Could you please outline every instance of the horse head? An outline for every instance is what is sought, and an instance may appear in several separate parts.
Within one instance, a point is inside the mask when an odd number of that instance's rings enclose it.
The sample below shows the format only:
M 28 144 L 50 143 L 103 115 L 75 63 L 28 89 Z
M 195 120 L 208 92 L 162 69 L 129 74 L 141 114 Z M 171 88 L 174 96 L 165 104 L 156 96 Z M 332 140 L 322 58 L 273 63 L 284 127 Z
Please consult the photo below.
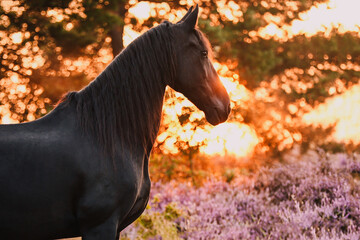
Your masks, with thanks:
M 226 121 L 230 112 L 230 98 L 214 68 L 211 61 L 212 52 L 209 42 L 201 31 L 196 28 L 199 10 L 197 5 L 192 12 L 192 6 L 185 16 L 177 23 L 173 25 L 175 41 L 175 48 L 177 65 L 175 81 L 170 86 L 175 90 L 183 94 L 202 111 L 204 112 L 207 120 L 210 124 L 215 125 Z

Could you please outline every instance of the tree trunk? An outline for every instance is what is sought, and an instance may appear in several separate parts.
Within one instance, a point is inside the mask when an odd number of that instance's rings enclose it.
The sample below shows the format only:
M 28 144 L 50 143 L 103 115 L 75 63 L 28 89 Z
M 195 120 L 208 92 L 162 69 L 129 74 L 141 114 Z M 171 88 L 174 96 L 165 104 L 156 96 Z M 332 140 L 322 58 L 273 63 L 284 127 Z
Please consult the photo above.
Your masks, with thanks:
M 114 58 L 119 54 L 124 47 L 123 42 L 123 36 L 124 28 L 124 24 L 120 24 L 122 25 L 114 25 L 111 30 L 110 29 L 109 35 L 111 38 L 112 39 L 111 44 L 112 49 L 113 57 Z M 117 12 L 116 12 L 123 21 L 124 23 L 125 16 L 127 12 L 126 4 L 124 3 L 120 3 L 122 4 L 119 4 Z

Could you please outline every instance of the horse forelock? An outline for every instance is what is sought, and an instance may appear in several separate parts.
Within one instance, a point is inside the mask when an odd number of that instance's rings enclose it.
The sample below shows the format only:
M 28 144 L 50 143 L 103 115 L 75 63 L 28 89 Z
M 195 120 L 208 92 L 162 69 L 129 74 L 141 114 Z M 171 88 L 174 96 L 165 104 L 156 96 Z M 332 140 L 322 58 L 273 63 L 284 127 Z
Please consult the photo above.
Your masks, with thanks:
M 116 145 L 119 140 L 122 148 L 127 148 L 138 145 L 142 146 L 145 151 L 152 145 L 155 140 L 158 130 L 161 117 L 161 110 L 165 85 L 173 83 L 175 76 L 176 60 L 173 43 L 173 34 L 168 22 L 165 22 L 156 27 L 151 29 L 136 39 L 115 58 L 99 76 L 86 87 L 80 91 L 76 93 L 76 97 L 67 97 L 63 103 L 67 101 L 76 101 L 76 110 L 79 124 L 84 134 L 93 136 L 101 147 L 106 155 L 113 156 L 117 152 Z

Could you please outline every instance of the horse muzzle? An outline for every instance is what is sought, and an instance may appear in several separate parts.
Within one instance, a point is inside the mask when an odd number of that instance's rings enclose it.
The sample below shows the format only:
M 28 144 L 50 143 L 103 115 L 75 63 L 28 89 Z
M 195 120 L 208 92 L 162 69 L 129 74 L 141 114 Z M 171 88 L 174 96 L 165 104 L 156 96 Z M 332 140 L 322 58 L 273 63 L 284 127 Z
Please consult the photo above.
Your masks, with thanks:
M 227 120 L 230 113 L 231 112 L 230 101 L 225 101 L 225 103 L 219 102 L 213 107 L 212 108 L 208 108 L 206 111 L 204 111 L 206 119 L 211 125 L 215 125 L 214 126 L 224 122 Z

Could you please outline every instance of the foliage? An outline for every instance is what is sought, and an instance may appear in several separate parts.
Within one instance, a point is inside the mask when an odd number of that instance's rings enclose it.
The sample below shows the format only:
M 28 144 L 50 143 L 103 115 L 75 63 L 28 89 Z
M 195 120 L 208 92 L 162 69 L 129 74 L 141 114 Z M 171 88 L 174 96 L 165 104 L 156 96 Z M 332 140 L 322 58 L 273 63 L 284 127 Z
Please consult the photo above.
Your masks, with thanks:
M 341 25 L 310 36 L 305 34 L 293 35 L 285 29 L 300 17 L 301 12 L 323 1 L 243 1 L 236 5 L 231 1 L 226 1 L 225 5 L 231 14 L 226 15 L 220 11 L 219 2 L 216 7 L 208 3 L 203 3 L 210 8 L 205 10 L 199 25 L 207 34 L 214 48 L 217 60 L 227 64 L 230 70 L 239 75 L 239 83 L 243 84 L 254 93 L 252 97 L 241 104 L 236 104 L 233 109 L 233 118 L 237 120 L 241 119 L 255 129 L 260 141 L 258 150 L 261 152 L 265 151 L 277 156 L 292 147 L 294 143 L 303 143 L 304 149 L 312 143 L 322 145 L 332 129 L 315 129 L 311 127 L 306 127 L 301 121 L 302 115 L 330 97 L 343 92 L 352 85 L 358 83 L 360 75 L 358 69 L 360 62 L 359 53 L 360 39 L 357 32 L 341 32 Z M 274 25 L 284 33 L 284 37 L 260 34 L 261 30 L 270 24 Z M 313 139 L 314 132 L 320 133 Z M 335 145 L 331 142 L 328 147 Z
M 52 84 L 59 88 L 55 81 L 71 81 L 72 86 L 70 88 L 78 88 L 84 85 L 88 81 L 85 74 L 80 72 L 75 66 L 69 67 L 65 60 L 69 61 L 80 57 L 84 58 L 97 56 L 99 51 L 107 42 L 105 41 L 110 28 L 115 24 L 123 24 L 123 20 L 117 15 L 109 12 L 109 8 L 110 2 L 96 1 L 50 1 L 34 0 L 32 1 L 18 1 L 3 3 L 0 7 L 0 12 L 2 20 L 0 26 L 3 44 L 0 53 L 1 58 L 6 60 L 1 62 L 1 66 L 0 77 L 3 78 L 15 73 L 25 78 L 30 78 L 31 82 L 43 86 L 47 89 L 48 84 Z M 63 92 L 45 91 L 45 95 L 55 102 L 64 92 L 70 90 L 68 85 L 66 89 L 59 89 Z M 15 33 L 18 38 L 13 39 Z
M 179 218 L 181 214 L 180 210 L 174 204 L 170 203 L 160 210 L 156 206 L 158 200 L 155 196 L 152 202 L 155 209 L 153 210 L 148 206 L 146 213 L 142 215 L 133 223 L 137 228 L 133 231 L 129 230 L 125 236 L 120 238 L 121 240 L 140 239 L 172 239 L 176 240 L 181 239 L 179 236 L 176 222 Z
M 158 183 L 153 184 L 149 209 L 145 213 L 145 219 L 157 219 L 160 215 L 163 220 L 169 211 L 169 205 L 176 214 L 172 214 L 168 221 L 159 228 L 165 229 L 169 226 L 178 230 L 172 233 L 172 237 L 180 237 L 180 239 L 360 239 L 360 210 L 359 206 L 360 192 L 359 178 L 360 162 L 359 156 L 348 156 L 344 154 L 330 155 L 321 150 L 317 153 L 310 152 L 300 159 L 295 155 L 287 157 L 289 163 L 276 165 L 271 168 L 263 169 L 253 177 L 249 177 L 245 180 L 239 177 L 230 184 L 222 181 L 211 180 L 198 188 L 194 188 L 190 184 Z M 122 239 L 140 239 L 161 239 L 162 235 L 155 233 L 154 225 L 140 225 L 141 219 L 123 232 Z M 151 236 L 144 234 L 144 228 L 151 232 Z
M 156 182 L 160 181 L 165 182 L 169 182 L 175 180 L 178 182 L 184 182 L 191 181 L 195 185 L 201 184 L 205 179 L 212 175 L 224 176 L 224 178 L 231 179 L 231 173 L 226 171 L 225 166 L 221 166 L 213 160 L 213 162 L 207 157 L 200 155 L 194 156 L 190 162 L 188 156 L 182 154 L 178 155 L 152 154 L 150 162 L 150 176 L 152 181 Z
M 43 115 L 52 109 L 52 103 L 56 102 L 66 91 L 78 89 L 88 83 L 87 77 L 96 74 L 105 66 L 102 62 L 95 64 L 98 60 L 99 50 L 106 44 L 107 30 L 111 25 L 122 23 L 119 17 L 99 9 L 100 3 L 89 1 L 83 1 L 81 5 L 78 1 L 49 1 L 36 0 L 32 1 L 3 1 L 0 6 L 0 38 L 1 42 L 0 53 L 0 76 L 1 80 L 0 89 L 3 94 L 0 96 L 1 116 L 10 115 L 10 119 L 19 122 L 33 120 Z M 23 91 L 14 91 L 19 85 Z M 85 65 L 88 60 L 88 66 Z
M 296 20 L 301 19 L 301 14 L 326 0 L 259 1 L 245 0 L 240 2 L 225 0 L 227 1 L 205 1 L 200 3 L 201 13 L 199 28 L 206 33 L 212 43 L 216 60 L 228 67 L 228 75 L 252 92 L 252 97 L 246 101 L 235 101 L 231 120 L 249 125 L 254 129 L 260 141 L 258 152 L 269 152 L 276 156 L 285 152 L 296 143 L 303 142 L 304 148 L 312 143 L 323 144 L 323 139 L 330 134 L 331 129 L 316 129 L 320 133 L 315 140 L 311 135 L 315 129 L 303 126 L 301 116 L 315 106 L 330 97 L 343 92 L 353 84 L 359 82 L 360 40 L 357 32 L 341 32 L 341 25 L 328 29 L 311 36 L 304 34 L 292 34 L 286 30 Z M 2 2 L 0 6 L 0 56 L 2 60 L 0 64 L 0 104 L 0 116 L 15 119 L 19 122 L 32 120 L 41 116 L 51 109 L 51 104 L 55 102 L 68 90 L 78 90 L 92 80 L 123 47 L 124 27 L 129 27 L 135 31 L 142 32 L 167 18 L 172 21 L 179 18 L 189 6 L 183 1 L 160 2 L 156 0 L 150 0 L 151 12 L 148 18 L 140 20 L 135 18 L 130 9 L 138 4 L 138 1 L 113 0 L 83 1 L 78 0 L 66 1 L 21 0 Z M 178 120 L 184 128 L 188 125 L 205 127 L 204 117 L 198 118 L 191 117 L 195 107 L 184 108 L 178 116 Z M 191 160 L 205 142 L 194 144 L 187 139 L 178 138 L 176 142 L 178 149 Z M 271 24 L 283 31 L 283 37 L 265 35 L 260 32 Z M 16 91 L 19 82 L 22 86 L 23 91 Z M 157 143 L 160 148 L 164 140 Z M 25 106 L 32 105 L 30 110 Z M 162 130 L 168 127 L 163 125 Z

